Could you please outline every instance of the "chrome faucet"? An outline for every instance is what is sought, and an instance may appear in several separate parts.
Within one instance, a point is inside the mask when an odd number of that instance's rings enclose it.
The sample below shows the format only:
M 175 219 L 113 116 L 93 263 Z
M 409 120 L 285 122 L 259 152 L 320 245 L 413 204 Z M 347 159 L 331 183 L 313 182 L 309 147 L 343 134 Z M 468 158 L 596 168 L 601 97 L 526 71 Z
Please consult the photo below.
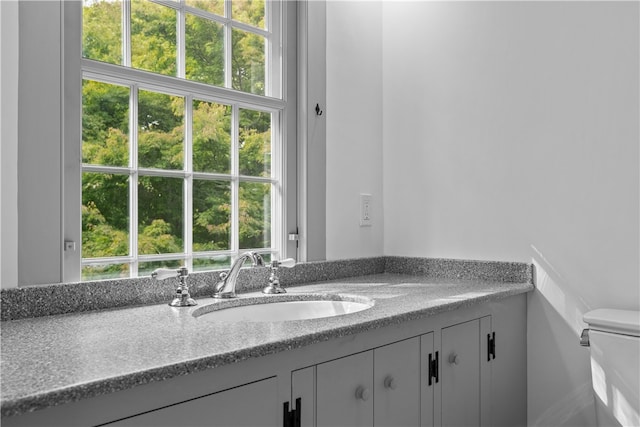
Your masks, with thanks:
M 264 266 L 264 262 L 262 256 L 255 252 L 245 252 L 236 259 L 228 273 L 224 272 L 220 274 L 220 281 L 215 285 L 213 297 L 216 298 L 234 298 L 237 296 L 235 291 L 237 279 L 240 270 L 246 259 L 251 259 L 253 267 Z

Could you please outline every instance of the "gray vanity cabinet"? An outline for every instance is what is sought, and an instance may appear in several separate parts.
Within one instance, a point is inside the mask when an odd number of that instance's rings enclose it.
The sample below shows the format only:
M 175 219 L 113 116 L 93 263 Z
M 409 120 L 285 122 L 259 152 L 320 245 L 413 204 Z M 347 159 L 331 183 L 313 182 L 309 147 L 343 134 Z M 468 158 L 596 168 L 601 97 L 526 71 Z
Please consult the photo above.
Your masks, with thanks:
M 478 426 L 509 427 L 526 426 L 526 294 L 495 302 L 442 313 L 284 351 L 171 378 L 11 417 L 3 417 L 2 426 L 76 426 L 99 425 L 122 426 L 287 426 L 313 427 L 336 426 Z M 499 341 L 497 355 L 493 346 L 496 337 Z
M 452 324 L 444 324 L 435 331 L 292 372 L 292 402 L 299 398 L 301 427 L 358 426 L 487 426 L 491 426 L 492 364 L 491 340 L 495 339 L 491 323 L 491 315 Z

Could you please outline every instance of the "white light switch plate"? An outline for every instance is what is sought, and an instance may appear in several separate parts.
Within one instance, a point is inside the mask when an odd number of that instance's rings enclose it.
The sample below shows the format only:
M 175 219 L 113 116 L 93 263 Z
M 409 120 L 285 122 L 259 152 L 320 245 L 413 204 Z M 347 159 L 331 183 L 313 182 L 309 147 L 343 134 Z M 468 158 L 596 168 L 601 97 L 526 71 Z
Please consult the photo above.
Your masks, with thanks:
M 360 194 L 360 226 L 372 226 L 372 194 Z

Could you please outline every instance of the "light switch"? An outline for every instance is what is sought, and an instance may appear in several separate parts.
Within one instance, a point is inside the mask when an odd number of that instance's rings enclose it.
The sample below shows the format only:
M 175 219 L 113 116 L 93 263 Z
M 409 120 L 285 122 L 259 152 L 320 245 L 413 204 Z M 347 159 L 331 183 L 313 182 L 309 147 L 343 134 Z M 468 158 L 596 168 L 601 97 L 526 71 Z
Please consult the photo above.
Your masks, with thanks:
M 360 226 L 372 226 L 372 194 L 360 194 Z

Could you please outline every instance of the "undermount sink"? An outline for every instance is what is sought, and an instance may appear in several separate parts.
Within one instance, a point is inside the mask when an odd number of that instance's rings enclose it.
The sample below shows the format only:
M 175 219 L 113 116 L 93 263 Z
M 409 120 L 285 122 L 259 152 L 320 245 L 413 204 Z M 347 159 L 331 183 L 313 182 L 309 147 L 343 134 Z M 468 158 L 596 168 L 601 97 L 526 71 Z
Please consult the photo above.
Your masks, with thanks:
M 354 313 L 373 307 L 374 301 L 366 298 L 335 296 L 331 299 L 316 297 L 309 295 L 301 296 L 287 295 L 279 297 L 249 298 L 245 300 L 236 300 L 226 303 L 219 303 L 201 307 L 193 312 L 193 316 L 200 319 L 217 322 L 217 321 L 236 322 L 271 322 L 304 320 L 331 317 Z

